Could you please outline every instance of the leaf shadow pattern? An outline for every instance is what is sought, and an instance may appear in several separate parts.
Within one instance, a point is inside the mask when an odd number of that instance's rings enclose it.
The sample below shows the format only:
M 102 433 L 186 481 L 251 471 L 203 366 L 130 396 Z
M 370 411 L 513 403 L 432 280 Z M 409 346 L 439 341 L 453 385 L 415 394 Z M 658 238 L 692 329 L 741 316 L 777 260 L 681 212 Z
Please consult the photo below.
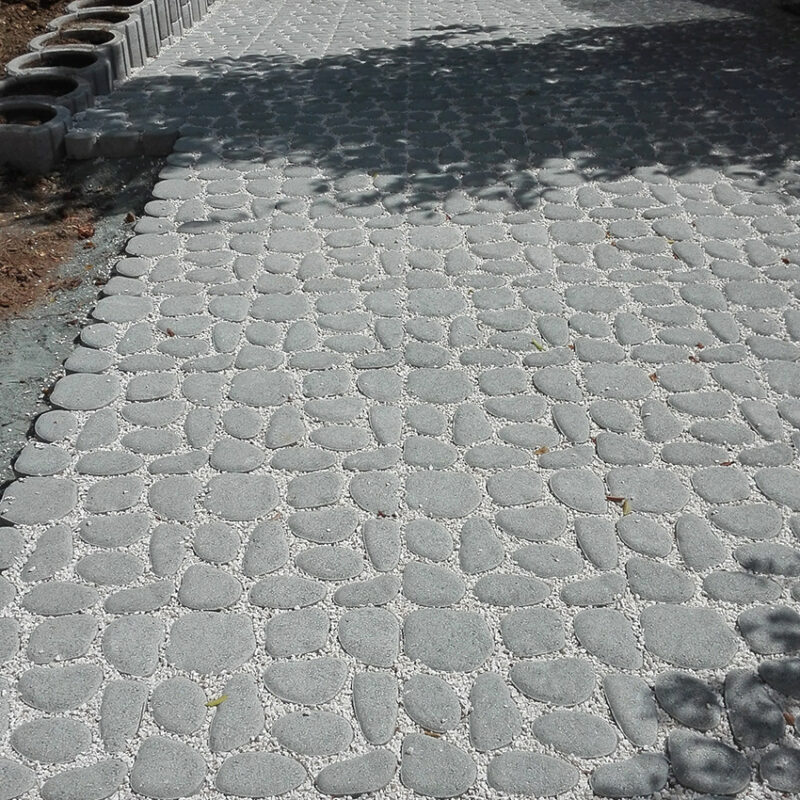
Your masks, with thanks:
M 392 47 L 373 48 L 304 59 L 284 54 L 258 54 L 184 62 L 176 73 L 162 78 L 132 78 L 117 97 L 133 118 L 178 119 L 191 122 L 183 134 L 210 141 L 226 157 L 262 160 L 285 157 L 318 165 L 330 180 L 356 174 L 375 176 L 374 186 L 360 186 L 355 201 L 398 194 L 397 210 L 426 204 L 454 188 L 485 199 L 506 200 L 521 209 L 533 207 L 547 187 L 575 186 L 587 179 L 611 180 L 634 174 L 662 172 L 691 182 L 699 169 L 720 169 L 733 177 L 779 186 L 793 194 L 800 190 L 794 162 L 800 156 L 798 63 L 800 26 L 778 29 L 769 19 L 731 18 L 567 29 L 543 34 L 539 40 L 523 40 L 496 26 L 440 26 Z

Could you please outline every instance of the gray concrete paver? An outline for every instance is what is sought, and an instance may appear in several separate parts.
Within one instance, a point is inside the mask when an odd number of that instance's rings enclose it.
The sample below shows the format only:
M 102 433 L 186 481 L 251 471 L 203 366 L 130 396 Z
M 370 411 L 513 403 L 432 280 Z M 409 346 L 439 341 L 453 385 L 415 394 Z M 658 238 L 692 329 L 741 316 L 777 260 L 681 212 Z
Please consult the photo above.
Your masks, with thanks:
M 2 500 L 0 648 L 9 724 L 0 731 L 0 794 L 9 798 L 338 796 L 369 793 L 377 797 L 623 796 L 737 792 L 771 800 L 797 786 L 797 759 L 782 722 L 797 712 L 800 473 L 798 469 L 798 153 L 786 109 L 796 104 L 794 32 L 778 38 L 777 18 L 733 0 L 724 6 L 682 2 L 643 9 L 641 3 L 570 0 L 437 2 L 217 0 L 206 18 L 76 123 L 85 127 L 157 121 L 181 126 L 181 136 L 60 382 Z

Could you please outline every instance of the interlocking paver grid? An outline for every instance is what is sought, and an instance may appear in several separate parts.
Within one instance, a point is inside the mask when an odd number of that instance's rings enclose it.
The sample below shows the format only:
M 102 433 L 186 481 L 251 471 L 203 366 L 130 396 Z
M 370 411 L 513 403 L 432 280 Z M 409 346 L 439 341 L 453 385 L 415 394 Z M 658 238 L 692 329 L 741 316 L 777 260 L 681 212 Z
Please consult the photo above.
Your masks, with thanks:
M 800 790 L 800 757 L 792 722 L 800 694 L 800 514 L 800 246 L 797 159 L 797 29 L 790 20 L 744 2 L 594 3 L 586 0 L 220 1 L 200 24 L 80 121 L 84 127 L 177 120 L 183 133 L 62 378 L 16 467 L 28 476 L 9 486 L 1 503 L 0 652 L 5 677 L 0 718 L 0 796 L 68 800 L 110 797 L 309 797 L 366 794 L 382 798 L 658 795 L 689 799 L 703 792 L 775 799 Z

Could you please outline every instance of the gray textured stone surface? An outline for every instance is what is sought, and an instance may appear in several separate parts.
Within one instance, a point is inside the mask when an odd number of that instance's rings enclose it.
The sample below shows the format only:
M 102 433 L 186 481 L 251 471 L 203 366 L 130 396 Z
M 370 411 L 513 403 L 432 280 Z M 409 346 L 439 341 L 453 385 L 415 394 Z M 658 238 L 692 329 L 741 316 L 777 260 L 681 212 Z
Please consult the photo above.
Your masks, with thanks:
M 798 521 L 798 356 L 797 179 L 786 110 L 796 104 L 796 57 L 780 9 L 731 0 L 723 7 L 532 2 L 328 3 L 220 0 L 157 55 L 72 124 L 80 135 L 167 120 L 182 131 L 121 259 L 50 393 L 1 500 L 0 658 L 14 679 L 0 695 L 0 731 L 15 743 L 31 719 L 79 720 L 92 735 L 85 751 L 43 771 L 41 795 L 86 800 L 96 793 L 326 796 L 376 792 L 392 796 L 627 796 L 693 788 L 719 795 L 745 786 L 742 764 L 721 743 L 766 744 L 754 794 L 797 790 L 795 752 L 773 743 L 781 724 L 770 701 L 800 695 L 793 655 L 800 645 Z M 560 746 L 582 746 L 581 768 L 535 751 L 529 722 Z M 604 725 L 567 732 L 587 710 L 626 739 L 610 762 Z M 679 726 L 719 730 L 718 741 L 682 744 Z M 406 715 L 403 696 L 420 681 L 439 686 Z M 670 764 L 654 748 L 653 683 Z M 3 762 L 15 791 L 33 779 L 21 764 Z M 734 739 L 721 721 L 721 685 Z

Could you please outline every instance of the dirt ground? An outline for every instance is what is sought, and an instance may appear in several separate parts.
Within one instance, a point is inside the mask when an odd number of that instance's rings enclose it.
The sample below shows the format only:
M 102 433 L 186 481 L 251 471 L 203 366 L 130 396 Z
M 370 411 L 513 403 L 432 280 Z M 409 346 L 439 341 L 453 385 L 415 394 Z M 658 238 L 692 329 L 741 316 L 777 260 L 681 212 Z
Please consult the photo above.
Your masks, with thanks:
M 0 77 L 5 76 L 5 66 L 11 59 L 28 51 L 28 44 L 32 38 L 46 31 L 46 25 L 53 19 L 65 13 L 69 0 L 0 0 Z

